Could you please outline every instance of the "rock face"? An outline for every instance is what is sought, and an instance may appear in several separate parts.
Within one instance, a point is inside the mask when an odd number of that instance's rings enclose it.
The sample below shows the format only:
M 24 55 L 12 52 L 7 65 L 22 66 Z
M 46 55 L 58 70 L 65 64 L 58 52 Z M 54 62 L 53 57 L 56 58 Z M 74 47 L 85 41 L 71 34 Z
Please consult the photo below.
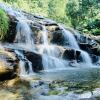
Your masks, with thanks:
M 14 40 L 16 35 L 16 31 L 17 21 L 14 21 L 10 20 L 9 23 L 9 29 L 7 33 L 8 34 L 6 38 L 5 39 L 6 42 L 13 43 Z
M 34 38 L 33 41 L 36 48 L 34 49 L 38 49 L 39 46 L 42 45 L 44 45 L 43 42 L 43 38 L 47 38 L 47 39 L 49 43 L 45 45 L 55 45 L 56 45 L 55 50 L 55 52 L 53 52 L 51 49 L 50 53 L 54 53 L 56 53 L 51 55 L 53 55 L 52 59 L 56 54 L 56 59 L 61 58 L 62 60 L 62 58 L 66 61 L 71 61 L 75 60 L 78 62 L 80 62 L 82 60 L 80 56 L 81 54 L 82 53 L 78 50 L 71 48 L 70 49 L 66 46 L 70 45 L 68 44 L 68 40 L 65 41 L 64 35 L 62 34 L 64 30 L 55 22 L 51 20 L 44 18 L 40 16 L 37 16 L 24 12 L 21 13 L 28 19 L 24 22 L 26 22 L 30 28 L 32 32 L 31 37 Z M 17 76 L 19 67 L 18 64 L 19 64 L 19 60 L 25 60 L 26 62 L 29 61 L 32 63 L 32 68 L 34 72 L 39 72 L 37 71 L 43 70 L 42 58 L 42 54 L 40 53 L 35 52 L 35 50 L 32 53 L 31 49 L 30 51 L 23 49 L 20 44 L 18 51 L 21 51 L 22 53 L 19 58 L 18 55 L 19 57 L 18 53 L 17 55 L 15 51 L 17 47 L 15 46 L 15 48 L 13 49 L 9 47 L 8 50 L 4 46 L 4 50 L 1 51 L 0 56 L 0 80 L 3 80 L 12 78 L 16 76 Z M 97 61 L 99 60 L 100 52 L 100 37 L 96 38 L 98 37 L 83 36 L 85 35 L 76 34 L 73 29 L 68 28 L 64 28 L 66 29 L 70 32 L 68 33 L 72 33 L 76 39 L 78 43 L 80 48 L 83 50 L 88 52 L 92 59 L 93 64 L 94 63 L 98 63 Z M 7 33 L 8 34 L 4 42 L 13 43 L 15 43 L 15 39 L 17 32 L 16 26 L 19 24 L 17 23 L 21 21 L 15 16 L 11 16 L 13 15 L 8 14 L 9 20 L 9 29 Z M 46 32 L 47 30 L 48 34 L 47 37 L 43 37 L 43 32 Z M 44 52 L 49 52 L 47 51 L 51 48 L 47 47 L 50 48 L 46 51 L 46 49 Z M 25 36 L 25 32 L 24 30 L 23 36 Z M 46 47 L 45 46 L 43 47 L 41 46 L 39 49 L 42 48 Z M 27 46 L 28 45 L 24 44 L 24 47 Z M 44 28 L 45 25 L 46 31 Z M 13 45 L 14 47 L 14 44 L 12 44 Z M 23 57 L 22 59 L 21 56 Z M 20 43 L 19 41 L 18 43 Z M 31 43 L 30 41 L 29 43 Z
M 4 50 L 0 50 L 0 81 L 11 79 L 16 77 L 17 76 L 17 72 L 16 74 L 18 65 L 17 59 L 14 54 Z
M 32 62 L 32 67 L 34 72 L 39 72 L 37 71 L 43 70 L 42 59 L 41 55 L 31 52 L 25 52 L 24 54 L 28 60 Z
M 73 60 L 80 61 L 81 60 L 80 57 L 81 52 L 73 49 L 66 49 L 63 54 L 63 58 L 69 60 Z
M 97 41 L 96 43 L 96 40 L 89 36 L 85 37 L 87 36 L 81 35 L 79 36 L 81 37 L 76 36 L 77 39 L 80 47 L 81 49 L 87 51 L 89 54 L 100 55 L 100 47 L 99 49 L 100 45 Z
M 51 41 L 52 43 L 60 45 L 64 45 L 65 41 L 64 43 L 64 36 L 60 33 L 62 33 L 62 30 L 57 30 L 59 31 L 54 31 L 53 33 L 53 37 Z

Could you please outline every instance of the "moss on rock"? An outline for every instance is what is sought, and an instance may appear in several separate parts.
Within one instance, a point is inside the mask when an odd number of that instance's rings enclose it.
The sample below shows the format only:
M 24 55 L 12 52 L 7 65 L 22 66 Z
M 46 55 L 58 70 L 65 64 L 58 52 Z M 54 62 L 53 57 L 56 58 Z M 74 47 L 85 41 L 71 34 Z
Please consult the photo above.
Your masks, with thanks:
M 6 37 L 9 23 L 8 24 L 8 20 L 9 20 L 7 15 L 1 8 L 0 10 L 0 39 L 1 41 L 4 40 L 5 36 Z

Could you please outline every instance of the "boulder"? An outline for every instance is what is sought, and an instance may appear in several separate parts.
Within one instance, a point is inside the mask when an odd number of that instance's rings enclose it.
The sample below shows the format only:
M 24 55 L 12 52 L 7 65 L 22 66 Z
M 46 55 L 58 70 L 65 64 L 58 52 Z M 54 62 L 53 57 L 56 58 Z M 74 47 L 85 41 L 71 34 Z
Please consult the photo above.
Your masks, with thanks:
M 98 63 L 98 62 L 100 58 L 99 56 L 93 54 L 89 55 L 91 56 L 92 61 L 94 64 Z
M 90 36 L 79 35 L 81 36 L 74 35 L 77 37 L 77 41 L 81 49 L 88 52 L 89 54 L 100 55 L 100 44 L 97 42 L 95 41 L 97 40 L 92 38 L 94 37 Z
M 26 52 L 28 51 L 24 52 L 24 54 L 29 61 L 32 62 L 32 67 L 34 72 L 37 72 L 43 69 L 42 60 L 42 59 L 41 55 L 33 52 Z
M 65 41 L 64 40 L 64 36 L 62 34 L 62 30 L 57 30 L 59 31 L 55 31 L 51 34 L 53 35 L 52 38 L 51 42 L 55 44 L 62 45 L 64 45 Z
M 81 52 L 73 49 L 66 49 L 63 54 L 63 58 L 69 60 L 75 60 L 79 61 L 80 60 L 80 56 Z
M 0 50 L 0 81 L 11 79 L 16 77 L 17 76 L 17 72 L 18 62 L 17 63 L 16 58 L 14 54 L 10 52 L 6 51 L 2 50 L 4 51 Z
M 4 41 L 11 43 L 13 43 L 14 40 L 17 32 L 16 29 L 17 24 L 18 20 L 13 16 L 12 15 L 8 15 L 9 19 L 9 27 L 7 33 L 7 35 Z

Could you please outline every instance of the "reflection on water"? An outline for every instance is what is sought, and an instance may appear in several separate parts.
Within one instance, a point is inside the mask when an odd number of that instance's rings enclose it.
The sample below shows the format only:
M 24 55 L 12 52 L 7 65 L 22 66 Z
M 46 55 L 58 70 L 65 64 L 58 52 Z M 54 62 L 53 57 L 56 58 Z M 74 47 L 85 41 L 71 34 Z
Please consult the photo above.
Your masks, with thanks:
M 55 71 L 53 72 L 54 71 L 50 72 L 40 72 L 39 74 L 42 80 L 47 80 L 45 81 L 49 80 L 47 81 L 59 80 L 74 81 L 74 82 L 77 81 L 75 82 L 79 81 L 83 81 L 96 80 L 100 80 L 100 68 L 72 68 L 72 69 Z
M 41 80 L 44 80 L 45 82 L 49 82 L 48 84 L 44 84 L 40 89 L 40 95 L 38 90 L 38 93 L 36 95 L 35 100 L 51 100 L 52 97 L 52 100 L 100 100 L 100 69 L 98 68 L 86 68 L 78 69 L 80 68 L 76 69 L 76 68 L 74 69 L 63 70 L 48 72 L 40 72 L 39 75 L 41 78 Z

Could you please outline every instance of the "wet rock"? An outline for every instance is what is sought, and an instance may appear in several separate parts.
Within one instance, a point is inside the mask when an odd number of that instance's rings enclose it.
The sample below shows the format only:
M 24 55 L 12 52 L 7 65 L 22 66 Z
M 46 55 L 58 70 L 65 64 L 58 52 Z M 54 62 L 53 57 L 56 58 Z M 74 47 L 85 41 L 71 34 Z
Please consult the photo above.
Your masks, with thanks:
M 1 72 L 0 70 L 0 81 L 8 80 L 16 77 L 16 74 L 13 73 L 13 70 L 3 69 L 5 68 L 0 68 Z
M 92 46 L 87 43 L 79 43 L 79 45 L 81 49 L 86 51 L 90 53 L 92 53 L 92 49 L 91 51 Z
M 60 45 L 64 45 L 65 40 L 64 42 L 64 36 L 62 34 L 62 30 L 57 31 L 53 32 L 53 37 L 51 41 L 52 43 Z
M 100 56 L 100 46 L 99 45 L 96 47 L 91 48 L 92 52 L 92 54 Z
M 97 36 L 93 39 L 96 40 L 100 45 L 100 36 Z
M 99 56 L 93 55 L 94 54 L 90 55 L 92 59 L 92 62 L 96 64 L 96 62 L 97 64 L 99 60 Z
M 86 36 L 80 35 L 79 37 L 77 36 L 76 35 L 78 43 L 81 49 L 88 52 L 89 54 L 100 55 L 100 44 L 94 40 L 91 36 Z
M 96 39 L 94 39 L 90 36 L 89 35 L 85 35 L 75 34 L 75 38 L 77 39 L 78 43 L 85 43 L 91 46 L 93 46 L 97 45 L 97 42 L 94 40 Z
M 35 18 L 40 19 L 45 19 L 41 16 L 38 16 L 34 15 Z
M 46 19 L 43 20 L 43 24 L 46 26 L 50 26 L 54 25 L 58 26 L 56 22 L 52 20 L 44 18 Z
M 16 62 L 16 58 L 14 54 L 7 51 L 1 50 L 0 51 L 0 81 L 11 79 L 16 77 L 17 76 L 17 72 L 18 62 Z
M 67 50 L 69 49 L 66 49 L 63 55 L 63 58 L 66 59 L 71 60 L 75 60 L 75 50 L 71 49 Z
M 50 25 L 52 26 L 46 26 L 46 27 L 49 33 L 50 32 L 59 31 L 57 30 L 59 27 L 55 25 Z
M 6 35 L 5 41 L 8 42 L 12 43 L 14 41 L 16 34 L 16 30 L 17 22 L 18 22 L 15 18 L 10 15 L 9 16 L 9 28 L 7 32 L 7 37 Z
M 75 60 L 79 61 L 80 60 L 80 56 L 81 52 L 73 49 L 66 49 L 63 54 L 63 58 L 69 60 Z
M 83 43 L 87 43 L 87 39 L 86 36 L 81 35 L 80 38 L 80 42 Z
M 0 83 L 0 99 L 2 100 L 6 100 L 10 99 L 15 100 L 23 100 L 21 99 L 27 100 L 31 100 L 33 93 L 31 96 L 30 86 L 29 82 L 25 80 L 21 80 L 18 76 L 17 78 L 5 81 L 1 82 Z
M 28 60 L 32 62 L 32 65 L 34 72 L 37 72 L 43 69 L 42 60 L 41 54 L 40 56 L 39 54 L 32 52 L 24 52 L 24 54 Z

